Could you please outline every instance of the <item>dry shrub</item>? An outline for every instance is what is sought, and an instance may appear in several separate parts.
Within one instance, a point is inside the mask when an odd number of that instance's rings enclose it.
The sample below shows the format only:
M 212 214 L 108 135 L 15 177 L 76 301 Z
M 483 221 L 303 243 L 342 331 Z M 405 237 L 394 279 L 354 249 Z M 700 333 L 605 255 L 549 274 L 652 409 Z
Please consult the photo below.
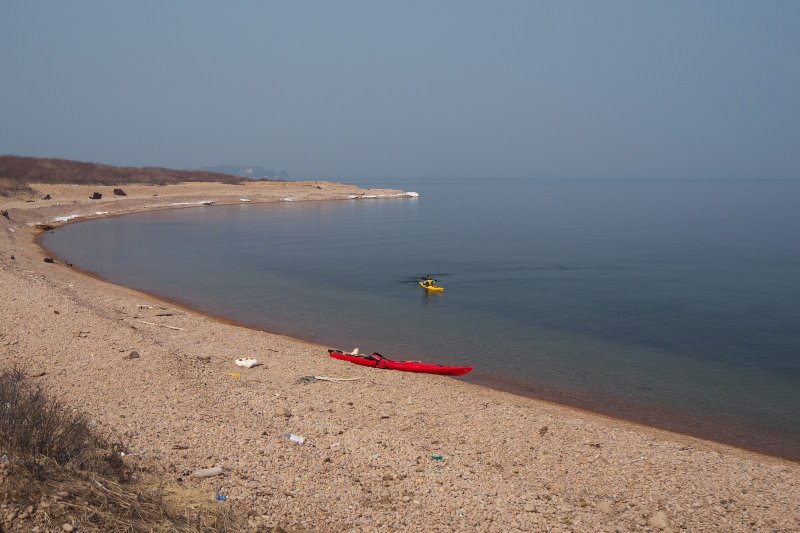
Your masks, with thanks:
M 21 198 L 23 199 L 32 198 L 36 195 L 36 191 L 29 186 L 24 182 L 4 177 L 0 177 L 0 197 L 15 198 Z
M 59 465 L 71 465 L 82 470 L 88 469 L 106 476 L 124 477 L 126 473 L 120 453 L 124 450 L 121 444 L 110 442 L 93 431 L 90 422 L 85 414 L 65 407 L 45 392 L 41 387 L 32 385 L 21 370 L 15 369 L 0 373 L 0 442 L 6 449 L 13 450 L 34 474 L 38 475 L 40 462 L 44 459 L 53 461 Z
M 217 503 L 208 491 L 171 482 L 164 470 L 157 463 L 145 464 L 129 458 L 123 459 L 123 446 L 106 437 L 99 435 L 85 415 L 63 405 L 37 385 L 32 385 L 23 372 L 13 369 L 0 372 L 0 455 L 4 456 L 0 463 L 0 491 L 5 493 L 5 499 L 21 510 L 31 506 L 35 511 L 21 523 L 14 524 L 21 530 L 38 526 L 45 529 L 60 529 L 62 524 L 68 523 L 88 531 L 174 531 L 178 532 L 205 531 L 221 532 L 241 529 L 241 523 L 228 504 Z

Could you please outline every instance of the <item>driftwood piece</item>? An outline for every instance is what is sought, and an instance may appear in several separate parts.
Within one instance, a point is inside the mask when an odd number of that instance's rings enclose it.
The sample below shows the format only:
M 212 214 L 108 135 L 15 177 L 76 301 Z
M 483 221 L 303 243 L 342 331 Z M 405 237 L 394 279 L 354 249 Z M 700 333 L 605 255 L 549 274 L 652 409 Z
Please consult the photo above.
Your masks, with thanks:
M 310 384 L 319 381 L 326 381 L 335 383 L 353 381 L 362 379 L 358 377 L 348 378 L 342 378 L 323 376 L 303 376 L 294 383 L 299 384 Z
M 212 468 L 202 469 L 196 470 L 192 472 L 191 476 L 197 478 L 202 478 L 211 477 L 223 474 L 223 469 L 220 467 L 214 467 Z
M 137 322 L 140 322 L 148 325 L 167 328 L 169 329 L 181 331 L 185 331 L 185 328 L 176 327 L 163 324 L 160 324 L 149 322 L 142 320 L 137 320 Z

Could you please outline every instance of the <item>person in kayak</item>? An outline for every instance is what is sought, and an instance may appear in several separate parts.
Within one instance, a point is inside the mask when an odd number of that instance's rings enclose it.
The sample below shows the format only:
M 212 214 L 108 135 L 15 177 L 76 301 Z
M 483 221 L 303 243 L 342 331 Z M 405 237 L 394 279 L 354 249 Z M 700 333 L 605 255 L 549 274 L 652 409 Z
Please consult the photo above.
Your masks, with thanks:
M 424 278 L 423 282 L 423 286 L 427 287 L 434 286 L 435 282 L 434 278 L 433 280 L 430 274 Z

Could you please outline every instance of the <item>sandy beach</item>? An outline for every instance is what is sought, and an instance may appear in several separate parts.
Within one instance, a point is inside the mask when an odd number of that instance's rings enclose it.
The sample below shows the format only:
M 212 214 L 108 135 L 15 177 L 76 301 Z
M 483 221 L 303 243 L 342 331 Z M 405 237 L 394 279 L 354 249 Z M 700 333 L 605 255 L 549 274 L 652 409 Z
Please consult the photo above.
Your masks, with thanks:
M 369 369 L 330 359 L 326 347 L 272 333 L 241 327 L 81 273 L 62 262 L 48 263 L 35 238 L 44 228 L 86 218 L 165 208 L 213 209 L 214 204 L 290 201 L 371 201 L 375 198 L 402 198 L 404 191 L 372 190 L 325 182 L 256 182 L 244 184 L 123 185 L 127 196 L 114 196 L 112 186 L 31 184 L 46 200 L 0 199 L 0 251 L 0 366 L 20 366 L 68 403 L 88 413 L 101 428 L 123 436 L 134 454 L 159 461 L 174 479 L 207 487 L 210 499 L 218 492 L 227 496 L 229 504 L 248 510 L 253 529 L 275 526 L 308 531 L 800 531 L 800 464 L 437 376 Z M 201 480 L 189 478 L 194 469 L 221 466 L 223 475 Z M 255 358 L 261 365 L 248 369 L 234 365 L 236 358 Z M 343 378 L 347 381 L 313 380 L 308 376 Z M 287 434 L 303 436 L 303 443 L 292 442 Z M 102 193 L 102 200 L 89 200 L 92 192 Z

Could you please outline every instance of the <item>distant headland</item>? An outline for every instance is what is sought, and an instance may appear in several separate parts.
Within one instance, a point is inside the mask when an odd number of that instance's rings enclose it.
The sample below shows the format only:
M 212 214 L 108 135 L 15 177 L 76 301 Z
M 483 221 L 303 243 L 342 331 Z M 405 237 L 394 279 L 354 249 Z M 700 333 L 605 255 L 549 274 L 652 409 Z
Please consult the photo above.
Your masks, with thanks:
M 227 165 L 202 167 L 198 170 L 227 174 L 244 178 L 262 180 L 266 179 L 271 180 L 289 180 L 295 178 L 285 170 L 277 171 L 259 166 Z

